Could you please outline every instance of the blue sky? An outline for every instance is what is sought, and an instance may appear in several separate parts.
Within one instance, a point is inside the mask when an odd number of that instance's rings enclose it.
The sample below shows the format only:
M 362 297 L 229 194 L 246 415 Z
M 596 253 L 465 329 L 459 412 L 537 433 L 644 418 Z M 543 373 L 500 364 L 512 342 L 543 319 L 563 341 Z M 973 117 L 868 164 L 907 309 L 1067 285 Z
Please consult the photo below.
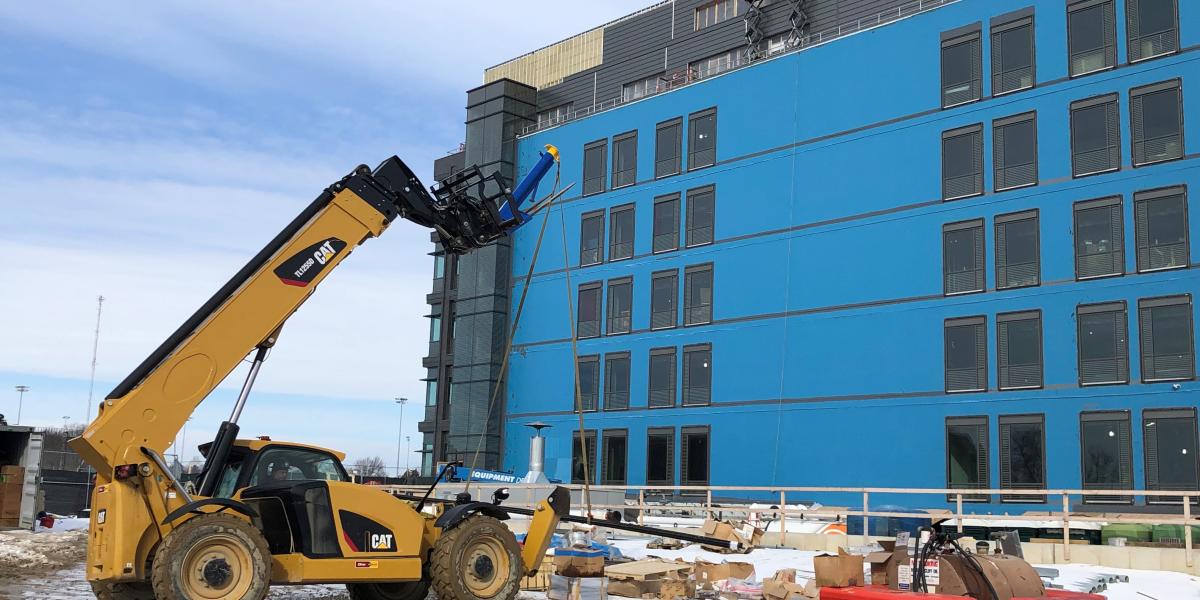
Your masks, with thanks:
M 643 7 L 649 0 L 609 0 L 556 4 L 462 0 L 443 13 L 441 3 L 277 1 L 254 2 L 1 3 L 0 18 L 0 258 L 0 411 L 15 423 L 18 406 L 14 385 L 28 385 L 21 424 L 49 426 L 84 420 L 97 295 L 105 295 L 96 388 L 96 402 L 324 187 L 360 163 L 374 164 L 397 153 L 429 184 L 432 162 L 463 141 L 465 90 L 480 85 L 484 68 Z M 375 454 L 395 463 L 400 415 L 392 397 L 408 397 L 403 429 L 417 451 L 424 390 L 420 360 L 427 348 L 426 294 L 433 264 L 426 230 L 400 222 L 345 263 L 287 324 L 241 421 L 244 436 L 265 434 L 344 449 L 352 459 Z M 239 369 L 207 399 L 189 424 L 180 457 L 187 460 L 227 415 L 245 373 Z

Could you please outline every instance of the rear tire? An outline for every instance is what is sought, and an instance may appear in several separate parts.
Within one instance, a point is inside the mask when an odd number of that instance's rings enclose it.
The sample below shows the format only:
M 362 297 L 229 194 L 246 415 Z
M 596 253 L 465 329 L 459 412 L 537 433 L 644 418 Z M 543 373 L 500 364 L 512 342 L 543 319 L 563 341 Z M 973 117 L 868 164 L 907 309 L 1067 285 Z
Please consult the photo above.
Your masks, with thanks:
M 98 600 L 155 600 L 154 593 L 149 583 L 114 583 L 90 582 L 93 593 Z
M 247 521 L 230 515 L 217 513 L 196 516 L 168 534 L 159 547 L 152 568 L 153 589 L 157 600 L 260 600 L 267 595 L 271 573 L 271 560 L 267 542 L 259 530 Z
M 511 531 L 500 520 L 477 514 L 469 517 L 457 526 L 442 534 L 434 545 L 430 562 L 430 569 L 433 589 L 440 600 L 511 600 L 517 595 L 524 570 L 520 549 Z
M 416 581 L 412 582 L 392 583 L 369 583 L 347 584 L 348 593 L 351 600 L 423 600 L 427 597 L 430 586 L 429 581 Z

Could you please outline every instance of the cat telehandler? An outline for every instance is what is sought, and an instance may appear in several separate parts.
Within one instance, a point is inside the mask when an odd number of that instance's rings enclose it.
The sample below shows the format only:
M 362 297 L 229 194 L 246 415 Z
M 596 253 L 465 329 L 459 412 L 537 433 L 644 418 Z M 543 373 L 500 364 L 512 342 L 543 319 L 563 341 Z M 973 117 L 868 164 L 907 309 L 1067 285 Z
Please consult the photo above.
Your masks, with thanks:
M 533 510 L 502 507 L 503 493 L 484 503 L 465 496 L 450 504 L 400 498 L 381 489 L 351 482 L 338 451 L 265 439 L 238 439 L 238 419 L 260 369 L 282 326 L 330 272 L 366 240 L 380 235 L 398 217 L 435 230 L 446 252 L 461 254 L 478 249 L 518 228 L 530 218 L 518 207 L 536 194 L 537 184 L 557 161 L 557 150 L 548 145 L 533 169 L 514 190 L 497 173 L 486 177 L 471 166 L 428 191 L 401 159 L 392 156 L 373 170 L 363 165 L 325 190 L 102 401 L 98 416 L 71 445 L 97 473 L 91 500 L 86 576 L 98 598 L 118 600 L 261 600 L 273 584 L 345 583 L 354 600 L 422 600 L 431 586 L 442 600 L 512 600 L 522 576 L 537 570 L 560 518 L 569 513 L 570 492 L 558 487 Z M 184 487 L 161 458 L 195 408 L 252 352 L 254 358 L 229 420 L 222 423 L 214 440 L 202 447 L 206 463 L 198 489 Z M 502 521 L 514 511 L 532 516 L 523 548 Z M 379 307 L 384 320 L 390 309 Z

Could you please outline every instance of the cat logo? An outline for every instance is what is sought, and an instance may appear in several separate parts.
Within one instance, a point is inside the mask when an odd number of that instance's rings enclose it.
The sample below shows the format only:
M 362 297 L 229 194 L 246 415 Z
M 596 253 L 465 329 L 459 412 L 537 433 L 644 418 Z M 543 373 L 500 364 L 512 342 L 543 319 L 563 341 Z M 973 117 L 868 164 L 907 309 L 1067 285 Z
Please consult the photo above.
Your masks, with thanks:
M 296 253 L 277 267 L 274 272 L 284 284 L 300 287 L 307 287 L 332 260 L 348 246 L 345 242 L 335 237 L 331 237 L 313 244 Z
M 393 534 L 370 534 L 370 548 L 373 550 L 380 550 L 389 551 L 393 549 Z

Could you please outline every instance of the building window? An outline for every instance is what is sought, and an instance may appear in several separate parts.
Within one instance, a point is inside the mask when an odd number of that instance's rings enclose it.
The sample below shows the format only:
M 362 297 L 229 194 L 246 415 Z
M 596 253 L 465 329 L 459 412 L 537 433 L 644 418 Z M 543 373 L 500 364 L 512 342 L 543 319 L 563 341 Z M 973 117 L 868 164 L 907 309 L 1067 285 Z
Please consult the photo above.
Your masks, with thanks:
M 705 28 L 738 16 L 739 7 L 741 0 L 714 0 L 695 9 L 694 31 L 698 31 Z
M 982 194 L 983 186 L 982 125 L 978 124 L 942 133 L 942 180 L 944 200 L 952 200 Z
M 678 273 L 674 270 L 669 271 L 657 272 L 652 275 L 651 302 L 651 329 L 658 329 L 671 328 L 677 326 Z
M 611 184 L 613 189 L 630 185 L 636 184 L 637 150 L 637 130 L 613 137 L 612 180 Z
M 683 394 L 683 405 L 708 405 L 711 401 L 712 373 L 712 358 L 711 345 L 707 344 L 684 347 L 683 379 L 684 383 Z
M 584 148 L 584 166 L 582 195 L 586 196 L 603 192 L 605 188 L 607 151 L 607 140 L 599 140 L 588 144 Z
M 1128 383 L 1127 309 L 1124 302 L 1082 305 L 1076 309 L 1079 381 L 1081 386 L 1119 384 Z
M 1076 258 L 1076 279 L 1084 279 L 1124 274 L 1123 231 L 1123 218 L 1122 199 L 1117 197 L 1075 203 L 1074 219 Z
M 599 282 L 580 285 L 579 292 L 577 326 L 577 337 L 582 338 L 596 337 L 600 335 L 601 305 L 602 288 Z
M 438 343 L 441 339 L 441 322 L 442 320 L 440 315 L 432 315 L 430 322 L 430 332 L 429 337 L 430 343 Z
M 1138 166 L 1181 158 L 1184 154 L 1183 139 L 1183 117 L 1180 82 L 1176 80 L 1135 89 L 1130 91 L 1131 127 L 1133 146 L 1133 165 Z
M 978 100 L 981 96 L 981 43 L 978 25 L 975 30 L 958 36 L 954 32 L 943 34 L 941 46 L 942 107 L 946 108 Z
M 709 264 L 687 267 L 685 271 L 684 325 L 711 324 L 713 312 L 713 264 Z
M 679 241 L 679 194 L 656 198 L 654 202 L 653 219 L 653 231 L 652 252 L 656 253 L 669 251 L 678 249 Z
M 1172 53 L 1178 49 L 1178 18 L 1176 0 L 1127 0 L 1126 11 L 1129 60 L 1134 62 Z
M 435 254 L 434 279 L 439 279 L 444 278 L 445 272 L 445 254 Z
M 712 243 L 714 238 L 714 217 L 715 187 L 710 186 L 687 191 L 687 215 L 686 246 L 690 247 Z
M 604 217 L 604 210 L 584 214 L 581 219 L 580 250 L 580 266 L 603 263 Z
M 715 165 L 716 127 L 716 108 L 711 108 L 689 115 L 689 144 L 688 169 L 692 170 Z
M 993 121 L 993 133 L 994 187 L 997 192 L 1036 184 L 1038 180 L 1036 113 L 1029 113 Z
M 1034 21 L 1031 7 L 1026 15 L 998 24 L 994 20 L 991 28 L 992 68 L 992 94 L 997 95 L 1033 87 L 1035 78 Z
M 1186 189 L 1182 186 L 1136 193 L 1134 213 L 1137 249 L 1137 269 L 1141 272 L 1188 267 L 1189 251 Z
M 988 454 L 989 448 L 989 431 L 988 416 L 977 417 L 948 417 L 946 423 L 947 488 L 952 489 L 987 489 L 990 485 Z M 978 502 L 990 502 L 990 495 L 963 495 L 963 501 Z M 956 501 L 956 495 L 948 495 L 947 499 L 951 502 Z
M 1143 382 L 1151 382 L 1194 379 L 1194 352 L 1191 295 L 1178 296 L 1139 300 L 1139 317 L 1142 375 Z
M 628 352 L 608 354 L 605 357 L 605 397 L 604 410 L 625 410 L 629 408 L 630 381 L 630 356 Z
M 709 426 L 690 426 L 681 428 L 681 485 L 688 486 L 707 486 L 710 478 L 709 470 L 710 462 Z
M 426 406 L 431 407 L 436 406 L 438 395 L 438 382 L 436 378 L 434 379 L 430 379 L 426 381 L 427 390 L 426 391 Z
M 1117 170 L 1120 165 L 1120 143 L 1118 98 L 1116 94 L 1071 103 L 1070 111 L 1071 144 L 1073 175 L 1077 177 Z
M 997 216 L 995 220 L 995 239 L 996 285 L 997 289 L 1007 289 L 1038 285 L 1040 281 L 1039 215 L 1037 209 L 1024 212 Z
M 1113 0 L 1085 0 L 1072 3 L 1068 7 L 1069 66 L 1072 77 L 1112 68 L 1116 61 L 1116 32 Z
M 977 219 L 943 226 L 944 295 L 950 295 L 985 291 L 985 271 L 984 220 Z
M 674 428 L 648 428 L 647 433 L 647 466 L 646 485 L 654 485 L 675 486 L 674 460 Z
M 1129 411 L 1106 411 L 1102 412 L 1085 412 L 1080 414 L 1081 442 L 1081 479 L 1084 490 L 1127 490 L 1132 488 L 1131 429 Z M 1084 503 L 1132 503 L 1132 496 L 1084 496 Z
M 601 481 L 601 485 L 625 485 L 627 481 L 627 461 L 628 451 L 626 430 L 604 430 L 602 435 L 603 453 L 603 467 Z
M 608 322 L 607 333 L 611 335 L 631 332 L 632 312 L 632 278 L 623 278 L 617 280 L 613 280 L 608 283 Z
M 632 258 L 634 250 L 635 204 L 628 204 L 616 207 L 610 210 L 610 235 L 609 260 L 612 261 Z
M 681 168 L 681 147 L 682 119 L 677 118 L 657 124 L 656 131 L 655 162 L 655 177 L 658 178 L 678 174 Z
M 577 364 L 578 381 L 577 404 L 577 410 L 588 411 L 597 411 L 598 403 L 600 361 L 597 355 L 579 357 Z
M 1041 311 L 1027 311 L 1015 313 L 1000 314 L 996 316 L 997 330 L 998 389 L 1005 390 L 1041 388 L 1043 383 L 1043 367 L 1041 319 Z
M 622 102 L 628 102 L 652 95 L 658 92 L 662 83 L 662 73 L 658 73 L 645 78 L 625 84 L 622 89 Z
M 596 459 L 596 432 L 592 430 L 586 430 L 582 434 L 578 431 L 572 433 L 572 484 L 591 483 L 595 483 L 597 470 Z
M 652 408 L 673 407 L 675 404 L 676 348 L 660 348 L 650 350 L 649 361 L 648 394 L 648 406 Z
M 741 47 L 714 56 L 689 63 L 688 68 L 694 79 L 702 79 L 716 75 L 737 67 L 743 64 L 744 51 Z
M 792 39 L 792 32 L 785 31 L 762 40 L 761 45 L 765 56 L 772 56 L 799 45 L 799 39 Z
M 1017 490 L 1027 489 L 1032 490 L 1045 489 L 1045 458 L 1044 415 L 1003 415 L 999 416 L 1000 434 L 1000 462 L 1001 488 Z M 1040 495 L 1009 494 L 1001 497 L 1003 502 L 1016 502 L 1039 503 L 1045 502 L 1045 497 Z
M 541 111 L 537 112 L 537 128 L 549 127 L 563 122 L 567 120 L 573 108 L 573 103 L 568 103 L 559 106 Z
M 1143 435 L 1146 485 L 1147 490 L 1189 491 L 1200 490 L 1200 462 L 1198 456 L 1196 408 L 1189 408 L 1158 410 L 1147 410 L 1143 412 Z M 1180 497 L 1147 496 L 1148 503 L 1161 504 L 1167 503 L 1182 504 Z
M 964 392 L 985 391 L 987 387 L 987 359 L 986 320 L 984 316 L 947 319 L 944 326 L 945 330 L 944 350 L 945 356 L 945 387 L 947 392 Z

